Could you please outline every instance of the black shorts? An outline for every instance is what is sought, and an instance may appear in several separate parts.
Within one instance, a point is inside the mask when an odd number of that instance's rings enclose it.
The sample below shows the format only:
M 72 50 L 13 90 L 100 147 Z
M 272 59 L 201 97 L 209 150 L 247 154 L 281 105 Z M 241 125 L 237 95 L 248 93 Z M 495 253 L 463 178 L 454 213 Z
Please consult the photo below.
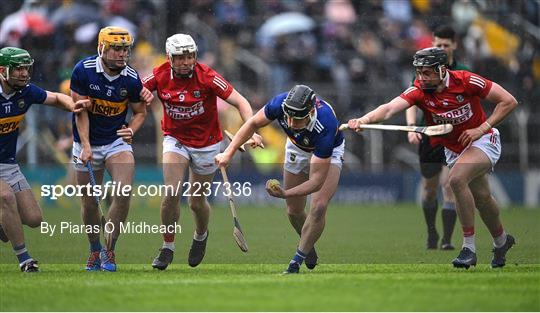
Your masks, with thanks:
M 429 137 L 425 135 L 422 135 L 422 139 L 419 145 L 419 151 L 418 149 L 419 156 L 421 175 L 425 178 L 431 178 L 440 173 L 442 169 L 442 167 L 446 165 L 446 160 L 443 146 L 439 145 L 432 147 L 429 141 Z

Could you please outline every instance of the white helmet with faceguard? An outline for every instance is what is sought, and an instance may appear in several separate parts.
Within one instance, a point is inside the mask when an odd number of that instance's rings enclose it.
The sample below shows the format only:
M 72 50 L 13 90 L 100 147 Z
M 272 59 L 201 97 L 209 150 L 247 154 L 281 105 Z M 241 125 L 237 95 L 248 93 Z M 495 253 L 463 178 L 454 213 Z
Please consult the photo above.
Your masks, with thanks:
M 197 46 L 195 42 L 191 36 L 186 34 L 176 34 L 167 38 L 165 47 L 166 51 L 171 67 L 177 76 L 184 78 L 192 77 L 193 69 L 194 65 L 193 64 L 187 74 L 181 74 L 180 71 L 173 66 L 173 56 L 177 55 L 192 54 L 194 59 L 196 59 L 198 50 Z

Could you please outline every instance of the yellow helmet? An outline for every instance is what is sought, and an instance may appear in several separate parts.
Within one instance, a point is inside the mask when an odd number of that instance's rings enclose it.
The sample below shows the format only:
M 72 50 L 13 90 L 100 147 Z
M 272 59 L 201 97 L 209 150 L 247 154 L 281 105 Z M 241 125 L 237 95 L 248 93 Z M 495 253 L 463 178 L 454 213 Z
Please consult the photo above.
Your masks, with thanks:
M 133 43 L 133 37 L 129 33 L 127 29 L 120 27 L 113 26 L 109 26 L 101 29 L 98 36 L 98 52 L 101 54 L 104 50 L 109 48 L 111 46 L 131 46 Z

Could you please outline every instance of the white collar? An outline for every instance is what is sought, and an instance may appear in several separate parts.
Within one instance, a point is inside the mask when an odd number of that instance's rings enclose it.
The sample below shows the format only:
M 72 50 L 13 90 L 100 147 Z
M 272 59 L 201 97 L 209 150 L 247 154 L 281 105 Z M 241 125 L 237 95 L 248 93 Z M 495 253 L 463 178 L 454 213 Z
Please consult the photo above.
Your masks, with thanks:
M 117 78 L 119 75 L 112 76 L 108 74 L 104 71 L 102 60 L 103 59 L 99 56 L 97 57 L 96 58 L 96 73 L 103 73 L 106 78 L 110 81 L 111 81 Z M 127 65 L 120 73 L 120 75 L 126 76 L 128 75 L 127 70 Z

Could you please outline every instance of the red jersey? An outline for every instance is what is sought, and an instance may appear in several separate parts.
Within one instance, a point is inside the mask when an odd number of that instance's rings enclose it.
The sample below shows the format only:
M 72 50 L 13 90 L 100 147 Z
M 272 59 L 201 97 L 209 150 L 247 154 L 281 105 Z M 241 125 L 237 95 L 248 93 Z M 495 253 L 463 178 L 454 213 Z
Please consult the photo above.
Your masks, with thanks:
M 464 148 L 458 141 L 459 136 L 466 130 L 478 127 L 486 120 L 486 116 L 480 102 L 480 98 L 485 98 L 489 92 L 492 86 L 492 82 L 476 74 L 466 71 L 447 71 L 448 75 L 445 83 L 447 87 L 440 93 L 424 93 L 421 88 L 418 80 L 416 79 L 413 86 L 405 90 L 400 96 L 411 105 L 415 105 L 423 110 L 427 125 L 449 124 L 453 124 L 453 131 L 445 136 L 439 136 L 431 137 L 430 141 L 433 146 L 441 144 L 454 152 L 461 153 Z
M 217 97 L 226 100 L 235 89 L 229 83 L 209 66 L 196 62 L 192 77 L 184 79 L 174 76 L 169 62 L 168 61 L 153 69 L 152 74 L 143 79 L 143 85 L 151 91 L 156 91 L 164 109 L 164 114 L 161 122 L 163 134 L 171 136 L 175 138 L 184 145 L 195 148 L 200 148 L 212 145 L 221 141 L 222 136 L 217 109 Z

